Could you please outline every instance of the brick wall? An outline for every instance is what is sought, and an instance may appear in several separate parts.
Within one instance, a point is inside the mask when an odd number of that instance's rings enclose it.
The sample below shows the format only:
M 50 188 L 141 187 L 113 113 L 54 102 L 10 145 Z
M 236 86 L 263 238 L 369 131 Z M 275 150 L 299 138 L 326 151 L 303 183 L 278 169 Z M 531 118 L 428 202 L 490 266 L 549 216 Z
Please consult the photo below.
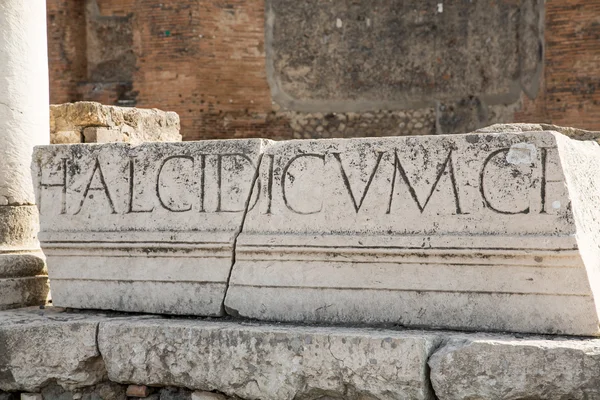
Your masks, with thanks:
M 182 130 L 185 139 L 244 137 L 268 137 L 275 138 L 391 135 L 440 133 L 433 109 L 384 111 L 355 115 L 334 115 L 328 112 L 308 114 L 280 110 L 272 101 L 266 75 L 264 33 L 264 0 L 186 0 L 170 1 L 144 0 L 47 0 L 51 93 L 51 103 L 81 100 L 96 100 L 104 103 L 159 108 L 178 112 L 181 118 Z M 600 15 L 600 0 L 546 0 L 545 68 L 541 91 L 535 100 L 522 97 L 520 104 L 487 110 L 484 119 L 470 120 L 473 115 L 482 115 L 471 103 L 467 112 L 457 113 L 468 122 L 456 124 L 455 130 L 462 131 L 487 123 L 519 121 L 555 123 L 600 131 L 599 92 L 595 92 L 600 80 L 600 24 L 596 16 Z

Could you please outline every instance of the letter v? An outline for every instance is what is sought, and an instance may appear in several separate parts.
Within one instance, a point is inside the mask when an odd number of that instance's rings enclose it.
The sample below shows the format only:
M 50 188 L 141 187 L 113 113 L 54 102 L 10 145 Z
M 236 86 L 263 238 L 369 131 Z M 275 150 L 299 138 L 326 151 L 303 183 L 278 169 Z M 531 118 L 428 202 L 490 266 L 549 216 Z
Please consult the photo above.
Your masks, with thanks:
M 365 199 L 369 189 L 371 185 L 380 163 L 383 156 L 384 152 L 377 152 L 378 156 L 375 167 L 373 169 L 367 183 L 358 205 L 354 195 L 347 175 L 342 164 L 341 159 L 339 153 L 332 153 L 335 158 L 339 163 L 342 176 L 344 184 L 353 202 L 356 213 L 358 213 Z

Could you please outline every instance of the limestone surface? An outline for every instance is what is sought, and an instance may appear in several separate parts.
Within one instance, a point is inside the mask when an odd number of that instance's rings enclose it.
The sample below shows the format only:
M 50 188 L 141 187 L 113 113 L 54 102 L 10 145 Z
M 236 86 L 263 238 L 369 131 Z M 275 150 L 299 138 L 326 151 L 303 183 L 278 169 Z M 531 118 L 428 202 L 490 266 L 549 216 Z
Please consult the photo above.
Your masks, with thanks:
M 261 192 L 256 206 L 249 211 L 237 242 L 235 262 L 225 303 L 230 314 L 266 320 L 348 323 L 384 323 L 457 329 L 587 335 L 599 335 L 596 301 L 600 289 L 596 275 L 600 268 L 600 162 L 600 146 L 595 141 L 577 141 L 552 131 L 469 134 L 465 135 L 339 140 L 314 140 L 279 142 L 265 149 L 256 187 Z
M 152 386 L 182 386 L 193 389 L 209 391 L 213 390 L 247 399 L 277 400 L 339 398 L 354 400 L 365 399 L 433 399 L 427 376 L 427 358 L 439 342 L 439 335 L 426 333 L 385 331 L 369 329 L 296 327 L 206 321 L 156 320 L 107 321 L 100 324 L 98 343 L 107 368 L 110 380 L 123 383 L 130 382 Z
M 0 391 L 36 391 L 51 381 L 70 389 L 96 384 L 105 378 L 106 371 L 96 345 L 96 333 L 100 316 L 96 315 L 68 314 L 52 308 L 45 310 L 33 308 L 14 311 L 5 311 L 0 314 Z
M 600 343 L 596 340 L 558 338 L 553 340 L 535 339 L 521 339 L 502 337 L 464 337 L 452 339 L 433 355 L 429 361 L 432 384 L 438 400 L 460 400 L 483 399 L 497 400 L 532 399 L 558 400 L 569 399 L 600 399 Z
M 93 102 L 77 102 L 50 106 L 50 122 L 51 142 L 55 144 L 126 142 L 135 144 L 143 142 L 160 141 L 181 141 L 179 116 L 174 112 L 167 112 L 156 109 L 145 109 L 126 107 L 109 106 Z
M 33 165 L 41 217 L 40 240 L 47 259 L 52 286 L 53 304 L 66 307 L 157 313 L 199 315 L 222 315 L 222 304 L 231 268 L 234 241 L 241 227 L 246 205 L 257 200 L 249 198 L 262 148 L 268 142 L 258 139 L 171 143 L 148 143 L 136 146 L 120 143 L 104 144 L 56 145 L 36 148 Z

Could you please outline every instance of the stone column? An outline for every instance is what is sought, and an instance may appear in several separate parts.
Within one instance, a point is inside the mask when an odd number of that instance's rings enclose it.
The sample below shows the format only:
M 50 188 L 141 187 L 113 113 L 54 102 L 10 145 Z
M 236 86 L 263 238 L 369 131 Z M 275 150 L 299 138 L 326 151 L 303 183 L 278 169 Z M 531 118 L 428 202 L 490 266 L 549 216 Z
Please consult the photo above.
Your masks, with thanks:
M 49 100 L 46 19 L 46 0 L 0 0 L 0 234 L 0 309 L 44 303 L 48 290 L 45 264 L 37 239 L 39 225 L 30 169 L 32 150 L 35 145 L 49 144 Z

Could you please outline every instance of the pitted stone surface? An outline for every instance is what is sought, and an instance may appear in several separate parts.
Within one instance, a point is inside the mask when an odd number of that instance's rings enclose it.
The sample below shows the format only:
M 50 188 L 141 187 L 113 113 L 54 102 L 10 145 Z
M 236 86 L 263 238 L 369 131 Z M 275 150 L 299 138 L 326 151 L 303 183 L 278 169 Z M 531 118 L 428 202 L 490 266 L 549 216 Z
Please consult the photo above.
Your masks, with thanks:
M 206 396 L 253 400 L 386 399 L 495 400 L 538 399 L 561 400 L 588 400 L 600 398 L 600 339 L 503 334 L 471 334 L 443 331 L 400 330 L 388 327 L 375 329 L 274 324 L 187 318 L 165 318 L 91 312 L 77 313 L 50 307 L 44 310 L 30 309 L 0 311 L 0 398 L 9 397 L 4 391 L 41 392 L 45 399 L 125 399 L 125 389 L 130 385 L 148 385 L 155 389 L 149 398 L 166 400 L 185 399 Z
M 293 327 L 218 322 L 162 320 L 101 322 L 99 331 L 99 346 L 111 380 L 122 383 L 131 382 L 154 386 L 170 385 L 210 391 L 214 390 L 246 399 L 278 400 L 317 399 L 326 396 L 353 400 L 364 399 L 433 399 L 427 378 L 426 360 L 439 341 L 439 336 L 433 333 L 401 332 L 368 329 Z
M 77 102 L 50 106 L 50 120 L 51 142 L 56 144 L 126 142 L 135 144 L 143 142 L 156 141 L 181 141 L 179 116 L 173 112 L 167 112 L 156 109 L 142 109 L 138 108 L 110 106 L 92 102 Z
M 106 378 L 106 371 L 96 344 L 96 332 L 102 315 L 91 315 L 64 313 L 59 309 L 50 308 L 46 310 L 32 308 L 0 312 L 0 391 L 36 391 L 50 382 L 55 382 L 64 387 L 72 389 L 96 384 Z
M 595 303 L 598 290 L 596 272 L 600 270 L 600 218 L 599 214 L 600 146 L 593 141 L 575 141 L 555 132 L 523 132 L 497 133 L 444 136 L 277 142 L 265 150 L 256 189 L 261 191 L 256 207 L 249 210 L 236 247 L 236 256 L 225 304 L 231 314 L 273 321 L 310 321 L 344 323 L 396 323 L 402 325 L 474 330 L 597 335 L 599 322 Z
M 33 165 L 41 219 L 40 241 L 48 260 L 49 272 L 52 282 L 53 304 L 67 307 L 191 315 L 220 315 L 231 266 L 234 240 L 240 229 L 261 152 L 267 141 L 257 139 L 170 143 L 148 143 L 137 146 L 120 143 L 100 145 L 83 144 L 66 146 L 60 145 L 36 148 Z
M 438 400 L 465 400 L 478 399 L 501 400 L 530 399 L 561 400 L 566 399 L 577 400 L 600 399 L 600 342 L 596 340 L 558 338 L 554 339 L 521 339 L 502 337 L 474 337 L 454 338 L 433 354 L 429 361 L 432 384 Z

